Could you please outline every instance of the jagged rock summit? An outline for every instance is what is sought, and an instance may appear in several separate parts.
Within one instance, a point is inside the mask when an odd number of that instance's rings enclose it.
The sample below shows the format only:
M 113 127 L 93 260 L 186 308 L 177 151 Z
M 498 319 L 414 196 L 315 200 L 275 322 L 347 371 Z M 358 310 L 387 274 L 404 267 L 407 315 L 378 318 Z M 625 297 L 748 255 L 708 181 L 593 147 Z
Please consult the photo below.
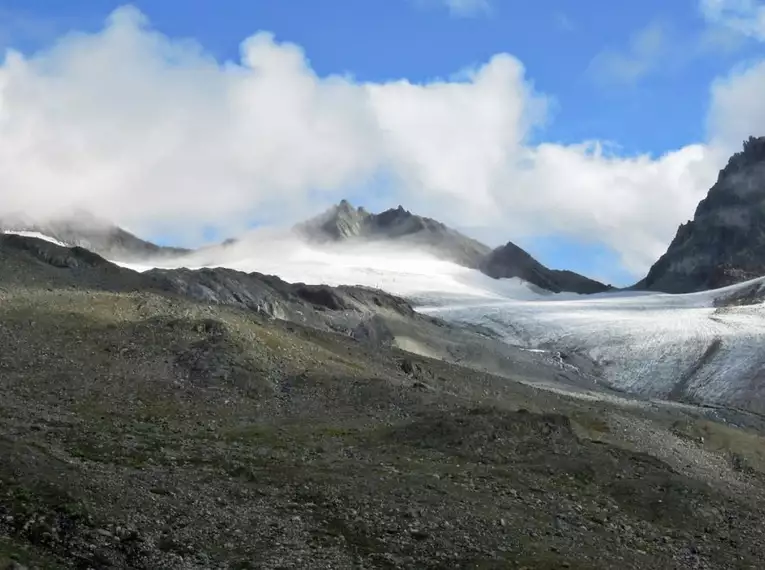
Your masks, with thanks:
M 483 259 L 490 253 L 491 248 L 435 220 L 413 214 L 401 206 L 386 210 L 378 214 L 369 213 L 363 208 L 355 208 L 345 199 L 338 204 L 318 216 L 300 224 L 294 229 L 301 235 L 318 242 L 364 239 L 374 241 L 394 241 L 416 245 L 433 253 L 440 258 L 450 260 L 470 268 L 479 268 Z
M 359 237 L 365 234 L 370 225 L 369 220 L 373 216 L 362 207 L 355 208 L 346 200 L 342 200 L 338 205 L 334 206 L 319 216 L 298 226 L 313 238 L 320 240 L 325 239 L 339 240 L 347 238 Z
M 635 288 L 674 293 L 684 293 L 719 288 L 765 275 L 765 137 L 751 137 L 743 144 L 743 150 L 733 155 L 706 196 L 699 204 L 692 220 L 680 226 L 666 253 L 652 266 L 647 276 Z
M 485 259 L 480 269 L 486 274 L 494 278 L 506 278 L 517 277 L 543 289 L 556 293 L 565 291 L 586 294 L 591 294 L 603 292 L 614 289 L 610 286 L 571 271 L 550 269 L 536 260 L 528 252 L 509 241 L 506 245 L 496 248 Z
M 430 252 L 439 257 L 482 272 L 495 279 L 517 277 L 541 288 L 555 293 L 564 291 L 589 294 L 609 291 L 612 287 L 570 271 L 554 270 L 547 268 L 518 246 L 510 242 L 493 250 L 489 247 L 433 219 L 413 214 L 401 206 L 374 215 L 362 208 L 355 208 L 346 199 L 341 202 L 320 215 L 297 226 L 298 233 L 318 242 L 364 239 L 379 241 L 397 241 L 411 244 Z

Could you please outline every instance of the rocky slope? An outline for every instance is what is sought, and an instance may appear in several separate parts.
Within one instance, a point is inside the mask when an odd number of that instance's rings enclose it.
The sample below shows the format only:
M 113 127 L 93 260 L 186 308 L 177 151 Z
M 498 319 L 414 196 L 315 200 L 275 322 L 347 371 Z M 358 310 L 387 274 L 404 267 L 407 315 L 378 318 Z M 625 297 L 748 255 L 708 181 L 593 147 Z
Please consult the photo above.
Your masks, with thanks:
M 142 239 L 115 225 L 85 212 L 80 211 L 60 218 L 41 221 L 20 215 L 6 215 L 0 219 L 0 232 L 15 231 L 35 232 L 53 238 L 66 245 L 82 247 L 109 259 L 124 261 L 140 261 L 165 257 L 174 257 L 189 253 L 187 249 L 172 247 L 163 247 Z
M 492 251 L 483 261 L 480 268 L 484 273 L 494 278 L 505 278 L 518 277 L 543 289 L 556 293 L 565 291 L 586 294 L 591 294 L 603 292 L 613 289 L 613 287 L 588 278 L 574 272 L 565 270 L 552 270 L 541 264 L 527 252 L 511 242 Z
M 309 290 L 242 275 L 142 275 L 116 267 L 91 253 L 14 235 L 0 238 L 0 568 L 263 569 L 439 568 L 718 569 L 759 568 L 765 553 L 765 427 L 758 417 L 739 413 L 540 390 L 524 382 L 526 374 L 551 375 L 551 369 L 524 364 L 502 377 L 397 350 L 394 346 L 278 319 L 247 307 L 249 298 L 232 296 L 253 279 L 262 293 L 271 287 L 292 303 L 319 314 L 353 312 L 352 305 L 377 306 L 370 291 Z M 408 319 L 406 304 L 377 295 L 384 310 Z M 177 277 L 187 288 L 167 283 Z M 230 293 L 232 304 L 217 303 Z
M 636 288 L 675 293 L 691 292 L 718 288 L 765 275 L 765 137 L 748 139 L 742 151 L 733 155 L 704 200 L 700 202 L 692 220 L 680 226 L 666 253 L 653 265 L 645 279 L 637 284 Z

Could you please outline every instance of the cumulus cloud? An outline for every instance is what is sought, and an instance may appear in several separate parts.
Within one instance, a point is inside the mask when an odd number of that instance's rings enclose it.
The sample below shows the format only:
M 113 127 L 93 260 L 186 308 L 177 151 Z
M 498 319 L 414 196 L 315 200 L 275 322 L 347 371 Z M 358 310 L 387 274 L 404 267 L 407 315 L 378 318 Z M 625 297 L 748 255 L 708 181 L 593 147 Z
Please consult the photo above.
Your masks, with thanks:
M 765 60 L 737 68 L 726 77 L 717 79 L 712 86 L 712 104 L 708 119 L 708 131 L 713 133 L 717 143 L 725 148 L 732 148 L 739 145 L 742 140 L 750 136 L 765 135 Z
M 503 53 L 454 77 L 426 82 L 360 83 L 346 76 L 320 77 L 313 71 L 300 47 L 259 32 L 242 43 L 240 61 L 220 63 L 194 43 L 171 40 L 155 31 L 137 10 L 125 7 L 115 12 L 99 33 L 68 35 L 44 51 L 27 57 L 10 51 L 0 69 L 0 210 L 52 215 L 70 208 L 84 208 L 144 233 L 181 233 L 213 228 L 230 235 L 254 219 L 291 223 L 347 195 L 363 193 L 380 174 L 393 181 L 399 194 L 392 199 L 454 226 L 481 227 L 497 241 L 557 233 L 613 245 L 627 267 L 639 275 L 665 249 L 678 224 L 688 218 L 712 182 L 725 154 L 717 151 L 746 129 L 725 131 L 716 125 L 738 118 L 736 105 L 761 93 L 761 70 L 735 74 L 714 86 L 710 141 L 723 131 L 720 143 L 692 145 L 661 156 L 620 157 L 614 148 L 594 141 L 577 145 L 529 144 L 529 135 L 546 125 L 549 99 L 534 90 L 519 60 Z
M 702 14 L 707 21 L 716 25 L 720 25 L 743 35 L 759 40 L 765 40 L 765 4 L 760 0 L 700 0 L 700 7 Z

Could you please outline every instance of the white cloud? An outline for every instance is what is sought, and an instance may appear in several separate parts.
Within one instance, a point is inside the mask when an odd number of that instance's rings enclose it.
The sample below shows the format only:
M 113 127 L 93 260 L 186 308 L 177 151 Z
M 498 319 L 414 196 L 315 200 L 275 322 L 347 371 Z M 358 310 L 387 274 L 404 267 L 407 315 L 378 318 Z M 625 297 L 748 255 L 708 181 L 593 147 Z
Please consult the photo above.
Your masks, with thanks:
M 639 276 L 665 251 L 680 222 L 691 216 L 697 204 L 711 184 L 719 166 L 704 145 L 691 145 L 657 158 L 642 156 L 623 158 L 610 153 L 598 142 L 565 147 L 552 144 L 543 144 L 529 152 L 533 156 L 532 168 L 513 174 L 517 194 L 522 192 L 526 199 L 519 203 L 508 195 L 504 210 L 513 210 L 519 225 L 525 220 L 525 231 L 533 234 L 535 225 L 540 223 L 581 238 L 605 243 L 620 253 L 625 268 Z
M 398 182 L 397 202 L 453 225 L 483 227 L 499 241 L 524 236 L 559 233 L 612 245 L 636 276 L 662 253 L 679 223 L 687 219 L 712 182 L 724 156 L 707 145 L 693 145 L 663 156 L 622 158 L 599 143 L 529 145 L 529 133 L 545 124 L 548 99 L 533 89 L 519 60 L 503 53 L 455 78 L 416 84 L 405 81 L 361 84 L 348 77 L 317 77 L 298 45 L 277 42 L 270 34 L 259 33 L 243 42 L 241 62 L 220 64 L 193 43 L 172 41 L 150 29 L 137 10 L 118 10 L 100 33 L 65 36 L 47 51 L 28 58 L 11 52 L 0 70 L 0 209 L 53 214 L 77 205 L 141 231 L 190 232 L 213 226 L 230 235 L 253 218 L 292 222 L 341 197 L 365 189 L 380 172 Z M 737 73 L 715 85 L 710 139 L 722 132 L 720 141 L 748 136 L 738 105 L 760 95 L 762 70 Z M 729 133 L 717 124 L 742 126 Z
M 759 40 L 765 40 L 765 3 L 760 0 L 700 0 L 700 8 L 703 16 L 708 22 L 725 27 L 743 35 Z
M 750 136 L 765 136 L 765 60 L 753 64 L 734 69 L 729 76 L 716 80 L 712 87 L 712 104 L 709 114 L 707 128 L 714 136 L 718 144 L 727 149 L 738 147 L 742 141 Z
M 668 29 L 666 23 L 659 21 L 655 21 L 634 33 L 629 39 L 628 45 L 625 50 L 606 49 L 595 56 L 590 65 L 590 71 L 598 81 L 609 83 L 632 85 L 654 70 L 662 62 L 666 63 L 666 55 L 668 47 Z
M 508 55 L 498 55 L 481 68 L 468 74 L 465 82 L 435 82 L 424 85 L 415 85 L 405 81 L 367 86 L 370 102 L 379 125 L 387 163 L 399 178 L 401 184 L 413 194 L 412 198 L 424 207 L 433 200 L 450 200 L 463 202 L 461 216 L 484 221 L 487 213 L 496 213 L 497 191 L 505 170 L 523 150 L 522 143 L 528 131 L 544 120 L 547 100 L 533 92 L 524 80 L 524 69 L 518 60 Z

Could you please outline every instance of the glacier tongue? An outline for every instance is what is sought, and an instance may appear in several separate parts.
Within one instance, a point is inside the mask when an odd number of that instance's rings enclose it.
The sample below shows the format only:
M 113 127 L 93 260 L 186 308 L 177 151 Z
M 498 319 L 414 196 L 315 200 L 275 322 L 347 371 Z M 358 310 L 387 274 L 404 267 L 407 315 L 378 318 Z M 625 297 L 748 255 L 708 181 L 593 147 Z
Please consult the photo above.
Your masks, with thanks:
M 605 382 L 615 388 L 647 396 L 691 401 L 700 403 L 734 405 L 758 410 L 765 408 L 765 381 L 759 375 L 765 361 L 765 308 L 761 305 L 716 309 L 711 306 L 713 298 L 710 294 L 675 296 L 656 294 L 614 295 L 595 298 L 582 298 L 574 300 L 513 301 L 469 307 L 427 307 L 419 310 L 452 321 L 483 325 L 503 335 L 507 341 L 535 348 L 548 348 L 585 354 L 601 365 Z

